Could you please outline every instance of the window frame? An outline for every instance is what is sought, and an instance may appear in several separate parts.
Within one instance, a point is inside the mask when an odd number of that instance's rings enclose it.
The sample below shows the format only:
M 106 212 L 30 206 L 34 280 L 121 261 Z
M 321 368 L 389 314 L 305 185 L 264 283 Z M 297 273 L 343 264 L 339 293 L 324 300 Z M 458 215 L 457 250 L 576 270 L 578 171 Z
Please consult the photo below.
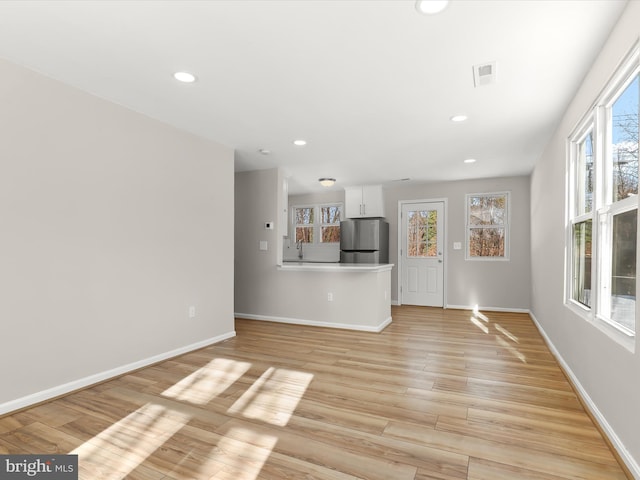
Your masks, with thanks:
M 567 238 L 566 243 L 568 252 L 566 265 L 567 275 L 566 290 L 565 294 L 566 302 L 570 302 L 573 306 L 583 312 L 587 312 L 593 308 L 593 304 L 587 305 L 573 298 L 575 273 L 573 260 L 574 250 L 574 226 L 591 220 L 592 239 L 597 236 L 597 226 L 594 218 L 597 207 L 594 201 L 601 197 L 597 193 L 601 171 L 601 164 L 595 160 L 597 150 L 602 142 L 596 130 L 595 112 L 590 112 L 581 122 L 575 130 L 567 146 L 569 164 L 567 177 L 568 185 L 567 220 Z M 580 203 L 577 177 L 581 177 L 580 152 L 580 145 L 585 141 L 590 133 L 592 137 L 593 173 L 593 180 L 592 199 L 590 211 L 580 213 L 579 208 Z M 594 249 L 593 239 L 591 245 L 591 265 L 590 272 L 591 284 L 595 284 L 594 264 L 597 259 Z
M 315 205 L 296 205 L 291 207 L 292 217 L 292 224 L 293 240 L 297 243 L 297 230 L 300 226 L 300 228 L 311 229 L 311 232 L 313 240 L 312 242 L 302 242 L 308 244 L 315 244 L 316 234 L 315 228 L 315 224 L 317 220 L 317 213 L 315 210 Z M 296 214 L 298 209 L 311 209 L 313 212 L 313 222 L 306 224 L 298 224 L 296 220 L 297 216 Z
M 468 193 L 465 197 L 465 260 L 472 261 L 510 261 L 510 245 L 511 205 L 511 191 L 500 191 L 498 192 Z M 472 226 L 470 223 L 470 199 L 473 197 L 500 197 L 505 196 L 505 210 L 504 220 L 502 224 L 479 226 Z M 470 256 L 471 230 L 480 228 L 504 228 L 504 255 L 500 256 Z
M 323 227 L 334 226 L 339 226 L 339 222 L 343 219 L 344 213 L 344 206 L 342 202 L 328 202 L 326 203 L 292 205 L 290 208 L 291 212 L 291 218 L 293 237 L 293 241 L 296 242 L 297 232 L 297 227 L 311 228 L 313 231 L 313 242 L 305 242 L 304 245 L 325 246 L 334 246 L 339 244 L 339 240 L 335 242 L 322 242 L 322 231 Z M 322 223 L 322 207 L 338 207 L 340 214 L 340 219 L 338 222 L 330 223 Z M 314 212 L 313 214 L 314 222 L 309 224 L 296 224 L 296 210 L 302 208 L 311 208 Z
M 341 203 L 325 203 L 317 205 L 318 217 L 318 244 L 323 245 L 334 245 L 340 243 L 339 237 L 340 227 L 340 222 L 343 218 L 343 208 Z M 327 223 L 323 222 L 322 209 L 327 208 L 337 207 L 339 211 L 339 218 L 337 222 L 329 222 Z M 334 242 L 326 241 L 328 242 L 323 241 L 323 229 L 326 227 L 335 227 L 336 225 L 338 228 L 338 240 Z
M 426 218 L 426 224 L 425 234 L 427 238 L 430 238 L 435 230 L 436 244 L 430 244 L 428 239 L 424 244 L 425 248 L 425 254 L 421 255 L 417 254 L 413 256 L 410 252 L 412 251 L 411 245 L 412 239 L 409 233 L 411 226 L 411 219 L 409 215 L 411 213 L 416 213 L 426 210 L 416 209 L 417 210 L 412 210 L 407 212 L 406 226 L 408 227 L 407 231 L 403 232 L 403 236 L 406 236 L 406 242 L 404 243 L 403 250 L 407 259 L 434 259 L 438 258 L 441 248 L 438 248 L 440 242 L 439 238 L 441 234 L 438 231 L 438 223 L 442 221 L 438 217 L 438 211 L 437 207 L 431 210 L 427 210 L 430 215 L 435 213 L 435 217 L 433 221 L 435 224 L 435 228 L 430 228 L 430 220 L 428 215 Z M 419 246 L 421 243 L 417 241 L 419 234 L 419 225 L 415 233 L 416 245 L 416 250 L 419 250 Z M 428 254 L 431 249 L 433 250 L 433 254 Z
M 638 213 L 638 194 L 619 200 L 615 200 L 612 162 L 613 146 L 612 108 L 615 103 L 640 74 L 640 45 L 636 43 L 583 118 L 576 126 L 567 139 L 566 193 L 565 282 L 565 305 L 585 320 L 594 325 L 614 340 L 632 351 L 638 328 L 636 300 L 635 329 L 631 330 L 615 320 L 603 315 L 603 308 L 610 304 L 613 243 L 613 224 L 616 216 L 634 210 Z M 592 224 L 591 257 L 591 305 L 586 305 L 573 298 L 575 274 L 573 233 L 575 225 L 590 220 Z M 592 132 L 593 152 L 593 195 L 590 212 L 578 212 L 579 198 L 579 144 Z M 636 255 L 638 243 L 636 239 Z

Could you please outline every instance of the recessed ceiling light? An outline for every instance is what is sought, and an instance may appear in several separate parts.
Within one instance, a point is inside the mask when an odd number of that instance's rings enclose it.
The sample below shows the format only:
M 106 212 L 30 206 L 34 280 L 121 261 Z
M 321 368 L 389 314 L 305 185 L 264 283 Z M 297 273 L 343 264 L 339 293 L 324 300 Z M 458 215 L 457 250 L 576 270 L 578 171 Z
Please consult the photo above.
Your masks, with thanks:
M 181 71 L 174 73 L 174 78 L 179 81 L 185 83 L 192 83 L 196 81 L 196 77 L 192 74 L 187 72 Z
M 464 160 L 464 163 L 471 164 L 476 162 L 477 160 L 474 158 L 469 158 Z
M 463 122 L 467 120 L 469 118 L 465 115 L 455 115 L 451 117 L 450 116 L 450 121 L 458 123 L 459 122 Z
M 448 0 L 416 0 L 415 7 L 418 12 L 424 14 L 434 14 L 438 13 L 442 11 L 446 8 L 448 4 Z
M 300 139 L 293 141 L 294 145 L 299 146 L 304 146 L 308 143 L 304 140 Z

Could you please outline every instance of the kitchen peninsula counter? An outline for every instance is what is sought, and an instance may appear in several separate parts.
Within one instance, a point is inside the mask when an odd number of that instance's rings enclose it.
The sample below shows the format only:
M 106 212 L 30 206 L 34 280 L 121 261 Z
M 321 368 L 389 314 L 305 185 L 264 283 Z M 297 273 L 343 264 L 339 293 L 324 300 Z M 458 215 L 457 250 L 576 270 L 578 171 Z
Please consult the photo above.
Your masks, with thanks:
M 339 272 L 361 273 L 368 272 L 380 272 L 389 271 L 393 268 L 394 264 L 377 264 L 326 262 L 307 262 L 285 261 L 282 265 L 278 267 L 279 270 L 290 271 L 328 272 L 338 273 Z
M 359 264 L 300 262 L 295 261 L 272 267 L 273 275 L 264 291 L 267 294 L 261 297 L 263 310 L 260 314 L 251 314 L 236 312 L 236 317 L 267 321 L 372 332 L 380 332 L 391 323 L 391 271 L 394 264 Z

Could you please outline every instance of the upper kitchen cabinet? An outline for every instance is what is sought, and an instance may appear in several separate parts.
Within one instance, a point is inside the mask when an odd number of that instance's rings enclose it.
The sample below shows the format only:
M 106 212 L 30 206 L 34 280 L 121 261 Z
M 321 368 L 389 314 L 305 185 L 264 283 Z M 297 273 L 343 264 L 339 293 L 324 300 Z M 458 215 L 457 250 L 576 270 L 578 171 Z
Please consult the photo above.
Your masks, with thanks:
M 383 190 L 381 185 L 369 185 L 365 186 L 361 186 L 345 187 L 345 210 L 347 218 L 361 218 L 384 217 L 384 211 Z

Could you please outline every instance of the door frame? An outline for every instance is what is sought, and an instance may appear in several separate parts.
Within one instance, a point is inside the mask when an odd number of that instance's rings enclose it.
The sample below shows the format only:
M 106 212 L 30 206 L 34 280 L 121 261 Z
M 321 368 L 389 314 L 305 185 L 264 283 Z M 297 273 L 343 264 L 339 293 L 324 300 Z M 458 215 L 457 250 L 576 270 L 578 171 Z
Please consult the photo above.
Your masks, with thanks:
M 403 221 L 402 216 L 402 207 L 409 204 L 428 203 L 434 203 L 438 202 L 443 203 L 443 260 L 444 264 L 443 271 L 443 309 L 447 309 L 447 288 L 448 254 L 447 240 L 448 236 L 448 223 L 447 219 L 448 205 L 448 198 L 433 198 L 431 199 L 399 200 L 397 214 L 398 225 L 397 230 L 397 250 L 396 254 L 397 262 L 397 304 L 402 306 L 402 293 L 401 289 L 402 283 L 402 263 L 401 258 Z

